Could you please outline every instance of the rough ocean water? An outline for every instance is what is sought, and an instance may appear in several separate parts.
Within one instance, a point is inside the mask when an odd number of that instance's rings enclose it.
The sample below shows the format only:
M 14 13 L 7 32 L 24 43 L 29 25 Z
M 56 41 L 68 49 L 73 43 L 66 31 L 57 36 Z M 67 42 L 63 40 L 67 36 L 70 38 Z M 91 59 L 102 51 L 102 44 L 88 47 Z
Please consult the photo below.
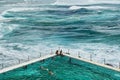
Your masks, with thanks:
M 117 67 L 120 60 L 120 7 L 120 3 L 114 4 L 108 3 L 110 4 L 99 4 L 77 5 L 58 5 L 57 6 L 58 2 L 54 3 L 55 4 L 44 5 L 32 3 L 25 1 L 16 0 L 16 2 L 12 2 L 1 0 L 0 3 L 0 63 L 4 63 L 7 66 L 16 63 L 18 59 L 22 59 L 24 60 L 29 56 L 32 58 L 39 56 L 40 53 L 45 54 L 46 54 L 50 53 L 51 49 L 55 50 L 59 47 L 60 47 L 64 50 L 62 51 L 67 51 L 67 49 L 70 49 L 70 53 L 75 56 L 78 52 L 80 52 L 82 57 L 90 59 L 89 58 L 90 54 L 94 55 L 93 56 L 93 61 L 97 61 L 102 63 L 104 58 L 105 58 L 108 63 L 112 63 L 113 65 Z

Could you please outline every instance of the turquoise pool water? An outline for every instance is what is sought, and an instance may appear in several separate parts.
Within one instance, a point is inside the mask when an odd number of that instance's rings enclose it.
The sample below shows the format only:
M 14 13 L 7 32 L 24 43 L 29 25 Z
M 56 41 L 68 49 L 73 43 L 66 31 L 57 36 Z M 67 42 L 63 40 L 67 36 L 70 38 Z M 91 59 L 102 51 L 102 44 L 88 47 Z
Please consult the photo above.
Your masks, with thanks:
M 46 60 L 42 61 L 29 65 L 26 67 L 24 67 L 11 71 L 8 72 L 3 74 L 0 74 L 0 80 L 119 80 L 120 78 L 114 77 L 114 75 L 111 76 L 110 74 L 103 73 L 98 70 L 95 70 L 94 67 L 90 68 L 89 66 L 89 68 L 85 66 L 86 64 L 89 65 L 86 63 L 85 62 L 83 66 L 83 63 L 80 61 L 78 62 L 82 64 L 80 64 L 72 63 L 76 60 L 72 59 L 71 61 L 72 62 L 70 62 L 68 57 L 63 57 L 57 56 L 59 57 L 50 58 Z M 118 76 L 120 76 L 120 73 L 118 72 L 114 73 Z M 100 69 L 99 67 L 96 69 Z M 50 74 L 50 72 L 52 73 L 54 74 Z M 39 67 L 42 66 L 42 68 Z M 115 71 L 111 72 L 112 73 Z M 47 69 L 49 70 L 46 70 Z

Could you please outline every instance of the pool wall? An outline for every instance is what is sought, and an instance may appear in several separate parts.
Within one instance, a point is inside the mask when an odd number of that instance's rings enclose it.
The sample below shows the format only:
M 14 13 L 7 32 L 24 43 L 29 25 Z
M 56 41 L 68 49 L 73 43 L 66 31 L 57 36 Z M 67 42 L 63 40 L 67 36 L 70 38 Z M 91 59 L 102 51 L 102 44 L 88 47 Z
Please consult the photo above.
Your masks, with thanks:
M 103 73 L 103 77 L 105 75 L 107 75 L 114 78 L 114 79 L 119 80 L 120 80 L 120 72 L 110 69 L 103 67 L 93 64 L 89 63 L 90 62 L 86 62 L 73 58 L 72 58 L 65 56 L 66 57 L 66 61 L 67 60 L 72 63 L 72 64 L 77 65 L 81 67 L 86 67 L 86 68 L 91 70 L 97 73 Z

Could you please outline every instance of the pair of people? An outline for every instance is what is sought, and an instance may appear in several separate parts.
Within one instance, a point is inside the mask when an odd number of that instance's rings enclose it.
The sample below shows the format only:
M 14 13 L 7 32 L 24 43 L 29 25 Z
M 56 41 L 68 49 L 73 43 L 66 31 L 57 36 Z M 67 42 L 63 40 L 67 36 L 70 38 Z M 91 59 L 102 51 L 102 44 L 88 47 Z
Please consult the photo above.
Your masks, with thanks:
M 62 50 L 58 51 L 60 50 L 56 50 L 56 55 L 63 55 L 63 54 Z

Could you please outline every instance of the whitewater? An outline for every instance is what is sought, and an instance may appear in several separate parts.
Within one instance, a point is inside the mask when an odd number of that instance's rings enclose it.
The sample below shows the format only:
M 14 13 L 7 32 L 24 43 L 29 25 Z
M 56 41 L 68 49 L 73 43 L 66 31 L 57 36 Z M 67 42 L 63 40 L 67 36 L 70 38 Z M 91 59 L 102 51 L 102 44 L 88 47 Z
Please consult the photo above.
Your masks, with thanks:
M 0 7 L 0 64 L 4 63 L 5 65 L 6 66 L 14 64 L 16 64 L 18 59 L 26 60 L 29 55 L 31 59 L 36 57 L 40 55 L 41 52 L 43 56 L 44 55 L 51 53 L 51 49 L 54 51 L 58 49 L 60 47 L 64 51 L 68 51 L 69 48 L 71 54 L 75 56 L 79 52 L 80 52 L 82 57 L 85 58 L 89 59 L 91 53 L 93 56 L 93 60 L 99 62 L 103 62 L 104 58 L 106 59 L 108 63 L 112 63 L 115 67 L 117 67 L 119 62 L 120 62 L 120 13 L 120 5 L 119 1 L 112 3 L 114 1 L 112 1 L 108 3 L 102 2 L 103 3 L 98 2 L 97 4 L 93 4 L 94 0 L 91 2 L 87 0 L 89 4 L 85 3 L 85 5 L 81 5 L 75 4 L 75 2 L 71 5 L 69 1 L 64 1 L 64 5 L 62 1 L 54 1 L 49 4 L 42 5 L 37 3 L 32 4 L 32 2 L 27 2 L 27 0 L 19 2 L 7 2 L 1 1 L 0 4 L 2 4 Z

